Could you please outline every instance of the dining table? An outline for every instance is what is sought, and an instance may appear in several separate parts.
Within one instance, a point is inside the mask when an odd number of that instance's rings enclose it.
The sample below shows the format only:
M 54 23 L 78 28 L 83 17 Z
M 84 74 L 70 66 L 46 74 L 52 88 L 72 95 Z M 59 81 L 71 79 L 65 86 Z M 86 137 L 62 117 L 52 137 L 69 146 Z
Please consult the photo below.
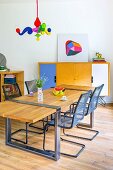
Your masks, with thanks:
M 28 94 L 20 97 L 15 98 L 9 101 L 5 101 L 0 103 L 0 116 L 4 117 L 6 121 L 5 122 L 5 135 L 6 133 L 5 141 L 6 145 L 26 151 L 47 157 L 48 158 L 55 160 L 59 160 L 60 158 L 60 128 L 58 124 L 60 120 L 60 114 L 62 109 L 64 111 L 69 110 L 70 105 L 78 100 L 81 94 L 91 89 L 91 87 L 87 87 L 71 86 L 62 85 L 60 86 L 65 88 L 64 96 L 65 95 L 66 96 L 66 100 L 62 100 L 62 96 L 58 95 L 56 97 L 53 93 L 53 88 L 48 89 L 43 91 L 43 102 L 38 102 L 37 93 L 36 91 L 32 97 Z M 21 122 L 26 123 L 26 130 L 28 130 L 27 125 L 28 127 L 30 123 L 34 123 L 43 119 L 53 114 L 54 112 L 55 118 L 55 129 L 54 127 L 55 135 L 55 151 L 53 152 L 49 152 L 42 149 L 18 142 L 18 141 L 13 141 L 11 129 L 12 131 L 12 126 L 11 121 L 14 120 Z M 25 134 L 28 135 L 28 134 L 29 133 Z

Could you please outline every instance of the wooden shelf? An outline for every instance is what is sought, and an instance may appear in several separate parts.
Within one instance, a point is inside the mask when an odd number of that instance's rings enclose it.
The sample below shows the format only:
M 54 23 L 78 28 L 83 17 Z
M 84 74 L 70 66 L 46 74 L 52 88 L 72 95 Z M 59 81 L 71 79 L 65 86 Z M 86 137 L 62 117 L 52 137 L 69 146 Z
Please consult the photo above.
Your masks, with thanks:
M 16 81 L 18 84 L 20 88 L 22 95 L 24 95 L 24 71 L 18 70 L 20 71 L 15 70 L 13 71 L 0 71 L 0 102 L 4 101 L 4 96 L 2 87 L 5 83 L 4 82 L 4 78 L 7 73 L 7 75 L 10 74 L 8 75 L 12 74 L 15 75 L 16 79 Z

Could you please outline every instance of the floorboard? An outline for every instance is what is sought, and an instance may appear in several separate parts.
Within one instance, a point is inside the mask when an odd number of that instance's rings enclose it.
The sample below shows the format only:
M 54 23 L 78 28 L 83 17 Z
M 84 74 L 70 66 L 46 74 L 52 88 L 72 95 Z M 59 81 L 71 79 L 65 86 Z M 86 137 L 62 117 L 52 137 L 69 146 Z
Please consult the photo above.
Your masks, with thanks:
M 82 143 L 86 145 L 85 149 L 78 158 L 71 158 L 63 156 L 62 155 L 60 161 L 55 161 L 30 153 L 13 148 L 5 145 L 5 120 L 2 118 L 0 118 L 0 170 L 54 170 L 107 170 L 113 170 L 113 105 L 109 105 L 105 107 L 99 106 L 98 108 L 95 112 L 95 124 L 94 129 L 99 130 L 99 134 L 93 141 L 89 141 L 77 139 L 71 140 L 76 141 Z M 38 135 L 29 133 L 29 145 L 37 147 L 42 148 L 42 141 L 43 135 Z M 46 148 L 49 149 L 54 149 L 54 130 L 53 128 L 49 128 L 46 138 Z M 79 148 L 75 146 L 65 142 L 61 142 L 61 147 L 62 151 L 65 151 L 71 153 L 75 153 Z M 93 134 L 86 131 L 81 130 L 77 128 L 74 128 L 69 132 L 78 135 L 84 136 L 88 136 L 88 137 Z M 24 128 L 24 124 L 14 121 L 12 122 L 13 126 L 13 130 L 15 130 L 19 128 Z M 14 136 L 18 138 L 19 139 L 24 139 L 25 134 L 23 133 L 19 133 Z M 88 118 L 86 118 L 85 122 L 88 122 Z

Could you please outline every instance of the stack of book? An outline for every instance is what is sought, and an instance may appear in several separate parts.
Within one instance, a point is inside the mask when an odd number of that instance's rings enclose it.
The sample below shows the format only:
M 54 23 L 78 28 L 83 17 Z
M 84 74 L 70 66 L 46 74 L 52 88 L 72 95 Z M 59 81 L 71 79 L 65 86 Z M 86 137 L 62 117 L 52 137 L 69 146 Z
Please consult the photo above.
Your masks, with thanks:
M 7 74 L 6 74 L 4 78 L 4 83 L 7 84 L 15 84 L 16 82 L 16 76 L 15 75 Z
M 106 58 L 93 58 L 93 62 L 106 62 L 105 59 Z

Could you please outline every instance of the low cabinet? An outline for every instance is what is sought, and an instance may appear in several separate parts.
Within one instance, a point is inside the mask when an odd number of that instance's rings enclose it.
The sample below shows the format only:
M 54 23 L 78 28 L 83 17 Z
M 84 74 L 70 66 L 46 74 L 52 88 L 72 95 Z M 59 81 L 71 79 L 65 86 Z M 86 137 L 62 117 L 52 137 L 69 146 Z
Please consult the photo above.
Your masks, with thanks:
M 2 87 L 5 83 L 4 79 L 5 81 L 4 77 L 5 79 L 5 75 L 15 75 L 16 79 L 16 81 L 18 84 L 20 88 L 22 95 L 24 95 L 24 71 L 0 71 L 0 102 L 4 101 L 4 96 Z
M 42 63 L 38 63 L 39 67 L 39 77 L 40 77 L 44 74 L 48 77 L 48 81 L 44 88 L 45 89 L 52 87 L 58 86 L 62 84 L 72 85 L 83 86 L 90 86 L 94 87 L 104 84 L 104 87 L 101 93 L 101 96 L 109 96 L 110 94 L 110 63 L 108 62 L 99 63 L 89 62 L 49 62 L 40 62 Z

